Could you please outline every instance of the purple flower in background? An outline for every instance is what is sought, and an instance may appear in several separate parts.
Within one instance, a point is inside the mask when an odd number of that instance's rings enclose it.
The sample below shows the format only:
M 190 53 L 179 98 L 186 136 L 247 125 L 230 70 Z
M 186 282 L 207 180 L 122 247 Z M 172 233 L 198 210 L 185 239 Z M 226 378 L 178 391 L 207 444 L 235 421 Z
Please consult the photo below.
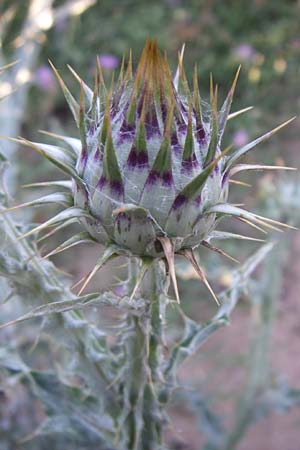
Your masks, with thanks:
M 34 77 L 34 81 L 35 85 L 39 87 L 42 91 L 49 92 L 53 92 L 56 88 L 56 82 L 55 77 L 52 70 L 47 66 L 45 65 L 41 65 L 43 66 L 38 67 L 35 73 Z
M 234 134 L 233 139 L 233 145 L 236 147 L 241 147 L 247 144 L 249 137 L 248 132 L 244 129 L 240 129 Z
M 111 70 L 115 69 L 118 65 L 119 63 L 119 58 L 112 54 L 100 54 L 99 57 L 102 68 L 106 69 Z
M 233 49 L 233 53 L 236 58 L 243 61 L 249 60 L 253 60 L 253 57 L 254 59 L 256 53 L 254 49 L 251 45 L 244 43 L 242 43 Z

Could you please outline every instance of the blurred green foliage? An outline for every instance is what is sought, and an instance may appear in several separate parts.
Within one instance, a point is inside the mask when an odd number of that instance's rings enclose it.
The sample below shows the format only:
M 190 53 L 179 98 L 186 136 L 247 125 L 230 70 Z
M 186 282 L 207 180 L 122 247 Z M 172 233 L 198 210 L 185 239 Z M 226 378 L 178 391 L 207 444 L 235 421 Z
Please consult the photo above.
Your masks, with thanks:
M 185 63 L 188 77 L 191 79 L 194 62 L 198 64 L 198 70 L 204 98 L 208 96 L 208 79 L 211 71 L 220 87 L 221 93 L 224 94 L 231 82 L 237 66 L 241 63 L 243 68 L 236 96 L 236 107 L 254 104 L 264 112 L 257 115 L 257 122 L 272 121 L 267 115 L 283 115 L 286 109 L 291 116 L 299 111 L 299 95 L 296 99 L 294 93 L 298 82 L 299 74 L 300 49 L 299 24 L 300 6 L 298 1 L 265 0 L 241 1 L 168 0 L 151 2 L 132 0 L 119 1 L 99 0 L 83 14 L 58 19 L 54 26 L 46 32 L 46 37 L 43 42 L 38 65 L 45 65 L 49 57 L 63 73 L 72 86 L 78 88 L 66 68 L 66 64 L 70 64 L 84 77 L 91 81 L 96 55 L 113 55 L 121 61 L 122 55 L 132 49 L 135 63 L 147 37 L 157 37 L 161 48 L 167 50 L 172 65 L 175 71 L 178 50 L 186 42 Z M 22 18 L 30 1 L 3 0 L 0 12 L 12 7 L 16 7 L 16 13 L 3 43 L 4 50 L 9 53 L 13 47 Z M 25 116 L 26 125 L 30 129 L 32 120 L 35 125 L 44 104 L 49 100 L 46 95 L 41 96 L 39 92 L 32 92 L 30 113 Z M 53 106 L 54 113 L 62 112 L 62 97 L 59 93 Z M 54 7 L 62 8 L 66 1 L 54 1 Z M 106 76 L 111 75 L 110 70 L 106 70 Z M 51 89 L 48 96 L 53 97 Z M 243 121 L 248 125 L 247 119 Z

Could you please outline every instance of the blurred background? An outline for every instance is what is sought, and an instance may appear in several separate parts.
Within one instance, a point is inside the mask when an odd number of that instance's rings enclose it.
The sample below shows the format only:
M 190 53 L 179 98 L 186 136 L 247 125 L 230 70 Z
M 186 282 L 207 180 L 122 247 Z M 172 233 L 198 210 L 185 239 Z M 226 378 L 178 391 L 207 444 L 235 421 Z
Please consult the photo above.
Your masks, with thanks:
M 92 85 L 97 55 L 100 59 L 107 81 L 120 67 L 122 55 L 132 49 L 135 67 L 147 37 L 157 38 L 161 49 L 167 51 L 171 68 L 175 74 L 178 51 L 186 44 L 184 62 L 187 75 L 191 81 L 195 62 L 198 68 L 200 91 L 204 99 L 209 97 L 209 77 L 212 72 L 223 100 L 240 63 L 242 67 L 232 111 L 251 106 L 255 109 L 229 122 L 225 143 L 239 147 L 293 116 L 300 114 L 300 2 L 291 0 L 218 1 L 214 0 L 151 0 L 76 0 L 1 0 L 0 5 L 0 67 L 18 59 L 19 63 L 0 78 L 0 97 L 12 94 L 0 104 L 0 134 L 11 136 L 21 135 L 31 140 L 42 140 L 37 130 L 45 130 L 77 137 L 77 130 L 48 61 L 52 60 L 76 98 L 79 94 L 78 84 L 67 68 L 70 64 L 88 84 Z M 270 263 L 265 263 L 264 274 L 259 273 L 257 284 L 266 295 L 272 290 L 274 300 L 267 323 L 260 334 L 267 352 L 259 362 L 255 361 L 255 345 L 257 304 L 246 293 L 233 315 L 230 327 L 219 331 L 200 353 L 181 368 L 180 381 L 187 394 L 179 388 L 170 409 L 172 422 L 165 436 L 172 450 L 199 450 L 211 424 L 207 417 L 214 411 L 239 436 L 236 449 L 245 450 L 300 450 L 300 409 L 289 409 L 287 400 L 280 397 L 271 415 L 259 410 L 242 424 L 238 423 L 238 409 L 245 400 L 243 396 L 253 381 L 253 369 L 263 372 L 266 367 L 276 386 L 292 386 L 299 389 L 300 371 L 299 348 L 300 236 L 296 231 L 275 236 L 279 243 Z M 300 227 L 300 180 L 297 174 L 260 173 L 242 178 L 252 187 L 232 186 L 232 202 L 245 204 L 245 208 Z M 0 150 L 14 163 L 7 182 L 14 204 L 34 198 L 35 193 L 19 187 L 30 182 L 54 179 L 61 176 L 48 162 L 33 151 L 0 141 Z M 261 145 L 246 158 L 248 162 L 294 166 L 300 168 L 300 121 L 298 117 L 292 124 Z M 24 391 L 17 396 L 13 392 L 0 403 L 0 450 L 16 450 L 3 444 L 14 434 L 29 434 L 39 419 L 39 405 L 28 407 Z M 208 295 L 182 263 L 178 261 L 181 297 L 185 312 L 195 320 L 207 320 L 216 310 Z M 91 268 L 98 255 L 99 248 L 87 247 L 70 251 L 53 259 L 58 266 L 77 280 Z M 228 285 L 234 265 L 218 256 L 211 256 L 203 252 L 202 258 L 217 293 Z M 110 265 L 89 288 L 102 290 L 111 285 L 121 270 L 119 266 Z M 222 247 L 242 262 L 256 248 L 258 244 L 227 244 Z M 21 212 L 30 220 L 38 223 L 48 217 L 49 208 Z M 63 235 L 56 235 L 49 240 L 41 251 L 45 253 L 62 241 Z M 19 447 L 34 449 L 61 449 L 52 442 L 49 447 L 44 443 Z M 176 338 L 176 318 L 170 311 L 170 339 Z M 246 235 L 247 227 L 232 223 L 226 228 Z M 0 333 L 0 343 L 10 334 Z M 250 230 L 251 236 L 258 236 L 254 230 Z

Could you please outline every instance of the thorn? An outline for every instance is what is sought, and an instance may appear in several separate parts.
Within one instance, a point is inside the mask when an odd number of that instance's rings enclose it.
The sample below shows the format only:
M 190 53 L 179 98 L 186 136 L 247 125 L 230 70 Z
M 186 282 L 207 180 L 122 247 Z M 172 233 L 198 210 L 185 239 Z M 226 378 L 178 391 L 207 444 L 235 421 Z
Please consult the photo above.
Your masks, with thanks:
M 221 249 L 212 245 L 208 242 L 206 241 L 202 241 L 201 244 L 202 245 L 210 250 L 211 250 L 233 261 L 236 263 L 240 264 L 240 261 L 230 255 Z
M 252 185 L 251 184 L 236 180 L 231 179 L 230 178 L 229 183 L 239 185 L 246 187 L 252 187 Z
M 213 80 L 213 76 L 211 71 L 210 76 L 210 99 L 211 103 L 213 103 L 214 95 Z
M 178 304 L 180 304 L 180 300 L 177 283 L 174 261 L 174 251 L 172 243 L 170 239 L 166 237 L 158 237 L 159 242 L 160 241 L 168 264 L 170 276 L 171 276 L 175 293 L 176 299 Z
M 292 171 L 297 170 L 297 168 L 286 166 L 274 166 L 268 165 L 248 164 L 238 164 L 232 168 L 229 172 L 229 176 L 232 176 L 237 173 L 241 171 L 254 170 L 285 170 Z
M 99 269 L 104 265 L 111 259 L 117 256 L 114 249 L 107 247 L 107 248 L 102 256 L 97 262 L 92 270 L 85 278 L 85 280 L 81 288 L 78 293 L 79 297 L 94 276 Z
M 82 277 L 76 282 L 72 285 L 71 286 L 71 290 L 75 289 L 77 287 L 85 280 L 88 275 L 89 274 L 85 275 Z
M 255 214 L 255 217 L 262 220 L 262 221 L 267 222 L 273 223 L 283 227 L 295 230 L 299 231 L 298 230 L 300 229 L 295 227 L 284 223 L 273 219 L 268 218 L 258 215 Z M 282 231 L 281 229 L 280 231 Z
M 230 120 L 240 115 L 241 114 L 242 114 L 251 110 L 255 107 L 251 106 L 249 107 L 247 107 L 235 112 L 228 115 L 228 120 Z
M 231 96 L 233 96 L 236 86 L 238 79 L 241 69 L 242 66 L 240 64 L 239 66 L 236 73 L 234 80 L 232 84 L 230 92 L 231 92 Z
M 130 303 L 133 299 L 136 293 L 136 292 L 140 285 L 145 275 L 145 274 L 149 267 L 152 263 L 152 259 L 148 261 L 144 258 L 144 259 L 142 262 L 142 266 L 140 271 L 137 277 L 136 283 L 130 296 L 129 302 L 130 300 Z
M 106 89 L 105 82 L 104 80 L 102 68 L 99 56 L 97 56 L 97 67 L 99 79 L 100 86 L 104 88 L 105 91 Z
M 263 229 L 257 225 L 254 224 L 248 220 L 244 218 L 236 216 L 232 216 L 239 220 L 258 230 L 264 234 L 268 234 L 266 230 Z
M 281 233 L 284 231 L 280 229 L 279 228 L 274 226 L 269 223 L 268 222 L 265 218 L 262 219 L 264 220 L 257 218 L 262 216 L 257 216 L 253 214 L 253 218 L 252 220 L 265 227 Z M 281 222 L 280 225 L 282 226 Z
M 199 264 L 192 249 L 191 250 L 185 249 L 182 252 L 183 256 L 185 256 L 189 261 L 192 265 L 201 280 L 205 285 L 209 291 L 216 302 L 219 307 L 220 303 L 218 299 L 210 285 L 205 274 L 205 273 Z

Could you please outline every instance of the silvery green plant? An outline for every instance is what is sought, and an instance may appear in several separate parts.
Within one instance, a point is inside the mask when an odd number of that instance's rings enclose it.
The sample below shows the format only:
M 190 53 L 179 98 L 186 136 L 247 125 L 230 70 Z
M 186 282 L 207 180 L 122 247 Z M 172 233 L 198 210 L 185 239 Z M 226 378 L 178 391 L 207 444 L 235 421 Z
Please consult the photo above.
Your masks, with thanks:
M 230 111 L 237 75 L 222 107 L 218 112 L 217 91 L 211 79 L 211 105 L 207 106 L 200 100 L 196 69 L 191 93 L 184 71 L 181 54 L 177 72 L 173 81 L 166 58 L 162 58 L 155 42 L 147 41 L 136 74 L 132 75 L 131 62 L 122 65 L 117 84 L 106 88 L 99 63 L 93 91 L 72 71 L 81 84 L 80 102 L 76 101 L 55 70 L 79 129 L 80 139 L 54 135 L 63 145 L 40 144 L 22 139 L 14 140 L 33 148 L 45 156 L 73 179 L 37 184 L 37 186 L 55 187 L 58 191 L 2 212 L 6 212 L 25 206 L 37 206 L 54 203 L 62 204 L 63 210 L 51 219 L 23 234 L 11 225 L 6 237 L 6 246 L 13 255 L 2 260 L 1 273 L 12 278 L 14 287 L 21 292 L 24 287 L 42 300 L 42 304 L 11 323 L 15 323 L 36 317 L 43 317 L 45 330 L 67 348 L 71 357 L 58 372 L 41 373 L 18 361 L 13 364 L 24 377 L 28 377 L 36 393 L 47 406 L 48 419 L 35 434 L 62 433 L 75 439 L 78 445 L 99 448 L 99 443 L 120 450 L 156 450 L 164 448 L 161 432 L 167 421 L 165 409 L 176 382 L 177 369 L 187 356 L 193 354 L 212 333 L 226 323 L 249 276 L 271 246 L 264 247 L 236 273 L 232 289 L 220 296 L 222 305 L 212 321 L 200 325 L 184 316 L 185 332 L 181 340 L 171 349 L 165 350 L 165 308 L 170 300 L 167 293 L 169 275 L 173 282 L 175 297 L 179 300 L 173 256 L 180 255 L 188 259 L 218 302 L 194 253 L 200 245 L 215 251 L 223 252 L 210 243 L 215 239 L 247 239 L 242 235 L 215 230 L 223 216 L 237 217 L 257 227 L 276 228 L 285 224 L 254 214 L 228 203 L 229 182 L 238 171 L 270 168 L 257 165 L 236 164 L 237 160 L 288 122 L 228 155 L 229 149 L 222 150 L 221 141 L 227 120 L 238 114 Z M 55 231 L 78 221 L 84 229 L 52 251 L 52 255 L 84 242 L 101 243 L 106 249 L 90 273 L 83 280 L 78 297 L 63 283 L 49 262 L 32 254 L 36 248 L 25 239 L 52 226 Z M 119 255 L 129 258 L 128 278 L 121 294 L 108 293 L 82 295 L 82 291 L 105 262 Z M 107 330 L 89 320 L 81 310 L 87 307 L 97 308 L 108 304 L 119 311 L 118 328 L 109 331 L 116 337 L 112 346 L 107 339 Z M 4 352 L 1 359 L 8 372 L 13 370 L 7 356 Z M 17 263 L 24 258 L 27 264 L 26 271 Z M 29 282 L 33 273 L 35 283 Z

